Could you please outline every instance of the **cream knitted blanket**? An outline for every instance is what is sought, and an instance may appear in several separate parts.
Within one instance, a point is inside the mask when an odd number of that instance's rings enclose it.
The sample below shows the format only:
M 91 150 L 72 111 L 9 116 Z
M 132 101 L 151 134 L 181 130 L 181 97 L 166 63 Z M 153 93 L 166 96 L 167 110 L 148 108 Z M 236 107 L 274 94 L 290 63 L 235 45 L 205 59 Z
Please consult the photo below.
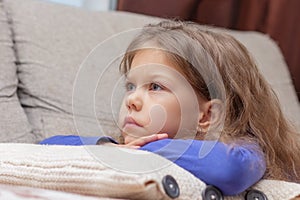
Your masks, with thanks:
M 201 181 L 185 170 L 165 159 L 157 155 L 151 153 L 135 150 L 105 146 L 47 146 L 28 144 L 16 144 L 9 143 L 5 144 L 0 144 L 0 184 L 5 184 L 27 186 L 68 192 L 91 196 L 115 198 L 136 199 L 171 199 L 166 193 L 161 180 L 167 175 L 171 175 L 178 183 L 180 190 L 180 196 L 176 199 L 202 199 L 201 194 L 206 185 Z M 252 187 L 265 193 L 269 200 L 271 199 L 278 200 L 295 198 L 300 195 L 300 185 L 281 181 L 263 180 Z M 225 199 L 243 199 L 244 193 L 239 196 L 233 197 L 225 197 Z

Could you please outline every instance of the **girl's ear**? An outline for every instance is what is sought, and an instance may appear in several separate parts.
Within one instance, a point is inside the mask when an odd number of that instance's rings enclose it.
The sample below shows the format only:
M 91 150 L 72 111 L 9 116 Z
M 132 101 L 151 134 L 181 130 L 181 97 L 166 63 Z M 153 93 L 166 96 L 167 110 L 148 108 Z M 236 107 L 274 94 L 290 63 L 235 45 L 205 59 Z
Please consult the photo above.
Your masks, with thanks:
M 221 125 L 224 118 L 224 107 L 222 101 L 218 99 L 212 99 L 212 100 L 204 102 L 200 107 L 200 114 L 198 124 L 198 126 L 201 130 L 201 132 L 207 133 L 209 129 L 213 130 Z

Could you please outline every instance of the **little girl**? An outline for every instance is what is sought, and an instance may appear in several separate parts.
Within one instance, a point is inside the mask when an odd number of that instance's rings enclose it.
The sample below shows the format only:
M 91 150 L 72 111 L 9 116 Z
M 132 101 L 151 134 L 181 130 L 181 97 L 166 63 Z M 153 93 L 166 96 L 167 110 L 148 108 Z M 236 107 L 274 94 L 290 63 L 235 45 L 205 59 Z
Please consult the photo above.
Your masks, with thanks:
M 104 143 L 108 141 L 123 146 L 127 146 L 153 152 L 163 156 L 189 171 L 206 183 L 216 186 L 226 195 L 235 195 L 245 190 L 262 178 L 300 182 L 300 145 L 299 134 L 294 131 L 284 117 L 276 96 L 269 85 L 259 72 L 254 61 L 245 47 L 231 36 L 206 29 L 194 23 L 167 20 L 153 25 L 147 25 L 137 37 L 131 42 L 123 59 L 120 68 L 126 77 L 126 93 L 120 110 L 119 123 L 123 140 L 120 144 L 108 137 L 97 137 L 57 136 L 44 140 L 40 144 L 63 144 L 67 145 Z

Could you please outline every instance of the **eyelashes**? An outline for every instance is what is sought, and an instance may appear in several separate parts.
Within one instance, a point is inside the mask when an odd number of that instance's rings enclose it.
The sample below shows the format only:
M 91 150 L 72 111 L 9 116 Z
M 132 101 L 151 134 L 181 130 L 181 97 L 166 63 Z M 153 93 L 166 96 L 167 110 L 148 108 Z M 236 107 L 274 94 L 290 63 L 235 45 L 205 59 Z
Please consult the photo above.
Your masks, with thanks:
M 145 87 L 150 91 L 160 91 L 165 90 L 165 88 L 162 84 L 154 82 L 150 82 L 152 83 L 149 83 L 142 86 Z M 134 83 L 130 82 L 126 82 L 125 86 L 125 90 L 128 92 L 132 92 L 136 90 L 136 85 Z
M 164 88 L 161 84 L 155 83 L 151 83 L 149 87 L 150 90 L 155 91 L 160 91 L 164 89 Z

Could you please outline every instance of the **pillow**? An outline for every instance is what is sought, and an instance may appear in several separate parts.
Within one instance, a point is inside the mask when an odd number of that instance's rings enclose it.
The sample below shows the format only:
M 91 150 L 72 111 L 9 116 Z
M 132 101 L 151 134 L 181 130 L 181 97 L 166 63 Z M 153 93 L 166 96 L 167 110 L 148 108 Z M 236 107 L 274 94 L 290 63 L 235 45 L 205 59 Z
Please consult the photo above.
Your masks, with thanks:
M 0 3 L 0 70 L 0 110 L 1 114 L 0 123 L 0 142 L 35 142 L 35 137 L 31 133 L 31 129 L 26 116 L 20 104 L 17 94 L 16 95 L 18 81 L 17 74 L 17 68 L 15 64 L 16 59 L 15 57 L 15 53 L 13 49 L 12 35 L 13 35 L 10 25 L 9 18 L 8 14 L 5 12 L 4 7 L 2 1 Z
M 68 192 L 91 196 L 116 198 L 135 199 L 169 199 L 178 197 L 178 199 L 201 199 L 202 191 L 207 191 L 207 187 L 204 182 L 198 179 L 188 172 L 169 161 L 153 153 L 137 150 L 108 146 L 49 146 L 29 144 L 0 144 L 0 184 L 5 184 L 20 185 Z M 290 199 L 300 195 L 300 184 L 271 180 L 262 180 L 252 187 L 252 189 L 261 191 L 270 199 Z M 231 197 L 225 197 L 225 199 L 242 199 L 250 190 L 244 192 L 237 196 Z
M 97 117 L 94 116 L 93 110 L 90 111 L 87 107 L 93 99 L 85 96 L 86 91 L 82 91 L 83 102 L 80 102 L 79 108 L 76 120 L 74 119 L 72 102 L 77 97 L 72 97 L 73 88 L 76 83 L 77 74 L 83 61 L 96 46 L 111 36 L 122 31 L 141 26 L 141 25 L 151 21 L 146 17 L 136 17 L 136 14 L 131 14 L 108 12 L 92 12 L 62 5 L 30 0 L 25 1 L 21 0 L 9 0 L 5 1 L 6 6 L 11 12 L 15 37 L 15 45 L 18 52 L 19 65 L 18 66 L 18 75 L 20 80 L 18 91 L 21 103 L 24 108 L 33 127 L 34 132 L 39 141 L 45 138 L 58 134 L 63 135 L 76 134 L 80 129 L 80 135 L 88 136 L 105 134 L 108 135 L 120 135 L 111 112 L 109 99 L 107 100 L 99 98 L 97 105 Z M 99 63 L 86 73 L 90 76 L 94 76 L 96 70 L 100 73 L 104 70 L 106 66 Z M 112 80 L 118 80 L 119 75 L 117 66 L 105 76 Z M 110 50 L 126 48 L 125 44 L 114 43 L 110 46 Z M 104 93 L 109 92 L 111 88 L 103 87 Z M 99 55 L 98 60 L 104 59 L 106 55 Z M 85 80 L 84 84 L 89 84 L 89 80 Z M 98 128 L 100 122 L 102 127 Z M 123 23 L 119 23 L 121 19 Z
M 148 152 L 108 146 L 50 146 L 26 144 L 0 144 L 0 184 L 7 184 L 20 185 L 75 193 L 92 196 L 117 198 L 140 199 L 168 199 L 162 181 L 165 176 L 171 175 L 179 185 L 180 197 L 184 199 L 197 199 L 201 194 L 201 188 L 205 187 L 204 183 L 196 179 L 195 177 L 171 162 L 157 155 Z M 196 192 L 189 188 L 199 188 Z M 8 152 L 7 149 L 13 149 Z
M 112 200 L 114 199 L 106 198 L 101 198 L 91 197 L 79 195 L 56 191 L 50 190 L 20 186 L 10 185 L 0 185 L 0 194 L 2 199 L 17 200 L 46 200 L 44 199 L 51 200 L 58 200 L 56 199 L 65 200 L 71 200 L 69 199 L 76 200 Z

